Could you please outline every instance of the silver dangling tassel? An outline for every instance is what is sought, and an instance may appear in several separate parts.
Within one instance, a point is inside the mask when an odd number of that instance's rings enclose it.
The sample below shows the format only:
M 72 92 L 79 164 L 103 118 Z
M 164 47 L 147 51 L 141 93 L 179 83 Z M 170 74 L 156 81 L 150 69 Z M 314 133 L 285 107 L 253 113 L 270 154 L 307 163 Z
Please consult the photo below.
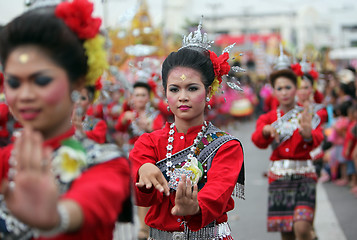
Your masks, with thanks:
M 209 103 L 208 106 L 207 106 L 210 111 L 211 109 L 211 105 Z

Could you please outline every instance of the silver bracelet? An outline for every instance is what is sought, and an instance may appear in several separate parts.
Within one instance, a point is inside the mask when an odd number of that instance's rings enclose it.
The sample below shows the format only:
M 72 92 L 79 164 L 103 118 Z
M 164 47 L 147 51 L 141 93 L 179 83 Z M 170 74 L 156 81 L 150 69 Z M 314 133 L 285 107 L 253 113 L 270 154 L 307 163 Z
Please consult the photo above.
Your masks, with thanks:
M 70 221 L 69 213 L 66 207 L 59 203 L 58 205 L 57 203 L 57 211 L 59 215 L 60 219 L 60 222 L 57 226 L 52 229 L 44 231 L 45 230 L 38 230 L 38 234 L 41 236 L 48 237 L 52 237 L 65 232 L 67 231 L 69 227 Z

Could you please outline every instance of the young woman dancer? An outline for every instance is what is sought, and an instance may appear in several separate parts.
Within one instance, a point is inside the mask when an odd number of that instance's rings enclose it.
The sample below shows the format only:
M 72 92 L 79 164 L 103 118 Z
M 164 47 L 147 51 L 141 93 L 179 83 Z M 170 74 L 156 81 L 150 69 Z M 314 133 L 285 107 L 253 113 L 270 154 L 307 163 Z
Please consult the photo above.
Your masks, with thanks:
M 252 140 L 257 147 L 262 148 L 267 148 L 270 144 L 273 150 L 270 160 L 270 165 L 268 174 L 269 180 L 268 221 L 268 231 L 280 231 L 283 240 L 291 239 L 308 240 L 312 239 L 311 231 L 315 208 L 316 182 L 317 178 L 314 165 L 311 160 L 310 151 L 318 146 L 323 141 L 323 134 L 319 125 L 321 120 L 317 114 L 313 115 L 309 110 L 308 104 L 303 107 L 297 105 L 295 99 L 297 88 L 297 76 L 290 70 L 280 70 L 272 73 L 270 78 L 274 91 L 276 97 L 279 101 L 279 107 L 259 117 L 256 124 L 256 129 L 252 136 Z
M 71 2 L 64 2 L 55 7 L 42 7 L 31 10 L 16 18 L 3 28 L 0 39 L 0 52 L 5 78 L 4 83 L 6 99 L 11 111 L 24 128 L 20 137 L 16 139 L 14 145 L 9 145 L 0 151 L 0 177 L 2 184 L 0 207 L 0 230 L 2 239 L 112 239 L 114 226 L 120 213 L 125 209 L 124 204 L 130 196 L 130 175 L 129 164 L 114 145 L 98 145 L 81 134 L 77 136 L 71 123 L 74 101 L 71 97 L 75 91 L 80 91 L 85 85 L 94 85 L 95 80 L 100 76 L 106 63 L 103 40 L 98 33 L 101 20 L 91 16 L 93 4 L 86 0 L 75 0 Z
M 150 239 L 158 240 L 179 239 L 232 239 L 227 221 L 227 212 L 234 208 L 232 194 L 238 184 L 242 187 L 244 177 L 243 158 L 243 152 L 241 144 L 236 138 L 220 130 L 204 119 L 206 104 L 222 80 L 222 75 L 227 74 L 230 68 L 227 61 L 229 57 L 227 52 L 217 58 L 216 54 L 208 50 L 206 38 L 201 35 L 200 26 L 193 36 L 184 42 L 184 46 L 177 52 L 171 53 L 164 62 L 162 68 L 163 85 L 169 106 L 174 115 L 174 123 L 167 123 L 163 129 L 147 134 L 143 134 L 137 141 L 129 157 L 133 162 L 136 180 L 137 203 L 142 206 L 151 206 L 145 220 L 150 229 Z
M 95 99 L 94 100 L 96 91 L 95 86 L 87 86 L 81 89 L 79 99 L 76 107 L 75 108 L 74 113 L 72 117 L 72 123 L 76 130 L 82 134 L 88 136 L 86 137 L 96 142 L 101 144 L 106 142 L 107 134 L 107 123 L 103 119 L 97 118 L 93 115 L 89 115 L 87 111 Z

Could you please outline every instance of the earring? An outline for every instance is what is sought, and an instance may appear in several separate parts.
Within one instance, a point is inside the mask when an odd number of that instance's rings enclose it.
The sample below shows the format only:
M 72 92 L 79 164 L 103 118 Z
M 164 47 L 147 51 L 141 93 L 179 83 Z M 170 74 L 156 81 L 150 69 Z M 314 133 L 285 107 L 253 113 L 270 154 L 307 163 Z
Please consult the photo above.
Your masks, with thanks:
M 167 111 L 170 112 L 170 108 L 171 107 L 167 106 Z
M 80 97 L 80 95 L 79 91 L 76 90 L 72 91 L 71 96 L 72 103 L 73 101 L 74 103 L 78 101 Z
M 206 97 L 206 102 L 208 103 L 207 107 L 210 111 L 211 110 L 211 106 L 208 102 L 210 101 L 210 98 L 208 97 Z

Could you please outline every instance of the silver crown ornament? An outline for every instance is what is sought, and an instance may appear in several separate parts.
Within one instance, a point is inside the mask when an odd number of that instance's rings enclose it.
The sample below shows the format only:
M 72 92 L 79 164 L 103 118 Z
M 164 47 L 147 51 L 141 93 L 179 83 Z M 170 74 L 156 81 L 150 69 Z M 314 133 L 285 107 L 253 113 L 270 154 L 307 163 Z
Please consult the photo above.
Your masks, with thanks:
M 66 1 L 64 0 L 25 0 L 25 4 L 28 8 L 28 10 L 36 9 L 37 8 L 46 7 L 55 6 L 62 2 Z
M 277 70 L 289 69 L 291 64 L 290 59 L 285 55 L 283 51 L 283 47 L 281 43 L 280 45 L 280 53 L 279 57 L 278 57 L 275 65 L 274 66 L 274 70 L 279 71 Z
M 201 30 L 202 28 L 202 20 L 203 16 L 202 16 L 199 24 L 196 31 L 192 32 L 187 36 L 183 35 L 182 46 L 180 49 L 190 47 L 199 47 L 208 50 L 214 42 L 215 41 L 212 41 L 208 40 L 207 33 L 202 34 Z
M 301 69 L 301 70 L 303 73 L 307 73 L 311 71 L 311 67 L 310 63 L 308 63 L 306 59 L 306 55 L 304 54 L 300 63 Z

